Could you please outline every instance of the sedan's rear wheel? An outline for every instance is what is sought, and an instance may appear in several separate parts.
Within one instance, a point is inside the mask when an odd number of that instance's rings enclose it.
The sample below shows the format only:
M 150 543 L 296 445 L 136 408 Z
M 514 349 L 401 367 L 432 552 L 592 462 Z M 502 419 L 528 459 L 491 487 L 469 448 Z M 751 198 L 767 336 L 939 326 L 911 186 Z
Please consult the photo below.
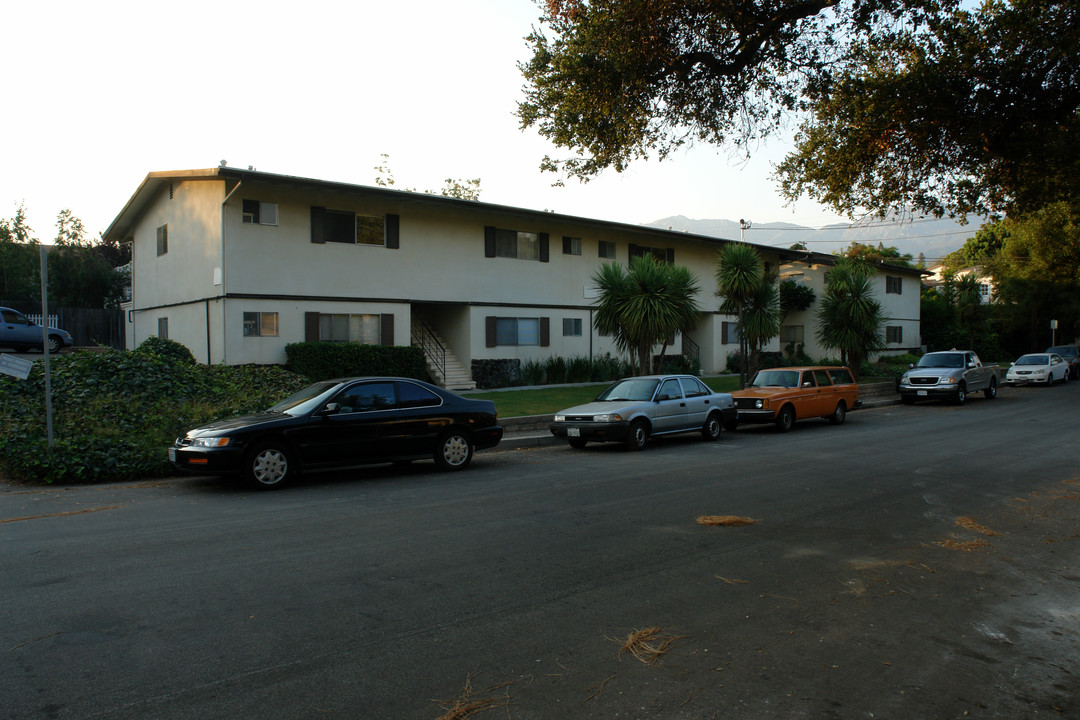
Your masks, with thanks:
M 50 354 L 54 354 L 59 353 L 63 346 L 61 339 L 55 335 L 50 335 L 48 338 L 48 348 Z
M 712 413 L 707 419 L 701 431 L 703 439 L 707 441 L 715 441 L 720 437 L 721 431 L 721 422 L 719 417 L 716 413 Z
M 643 420 L 638 419 L 633 421 L 629 427 L 627 436 L 624 444 L 626 449 L 636 451 L 642 450 L 647 443 L 649 434 L 648 428 L 646 424 Z
M 471 461 L 473 454 L 473 447 L 467 435 L 460 431 L 450 431 L 441 437 L 434 453 L 434 460 L 441 470 L 461 470 L 467 467 Z
M 261 490 L 277 489 L 287 484 L 297 473 L 290 451 L 282 444 L 272 442 L 258 445 L 247 455 L 245 465 L 245 476 L 249 483 L 254 487 Z

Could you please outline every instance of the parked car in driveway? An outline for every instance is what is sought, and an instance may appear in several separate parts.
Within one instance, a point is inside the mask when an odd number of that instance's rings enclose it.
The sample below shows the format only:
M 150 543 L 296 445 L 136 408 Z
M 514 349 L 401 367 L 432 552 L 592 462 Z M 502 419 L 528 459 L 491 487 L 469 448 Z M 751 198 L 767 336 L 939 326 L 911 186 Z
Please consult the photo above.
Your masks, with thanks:
M 43 330 L 42 326 L 33 322 L 21 313 L 13 309 L 5 307 L 0 307 L 0 347 L 9 348 L 17 352 L 24 352 L 31 349 L 43 349 Z M 73 338 L 69 333 L 61 329 L 51 327 L 47 329 L 49 353 L 56 353 L 64 348 L 73 346 Z
M 367 377 L 336 379 L 313 384 L 261 413 L 214 422 L 186 431 L 169 450 L 169 460 L 182 470 L 218 475 L 238 473 L 259 489 L 279 488 L 303 471 L 349 467 L 386 462 L 403 463 L 431 457 L 442 470 L 462 470 L 470 464 L 474 451 L 496 446 L 503 436 L 492 401 L 466 398 L 428 383 L 406 378 Z
M 847 411 L 858 406 L 858 387 L 849 368 L 834 366 L 812 367 L 791 367 L 762 370 L 756 374 L 747 388 L 732 393 L 737 409 L 737 423 L 774 423 L 780 432 L 790 431 L 797 419 L 812 418 L 825 418 L 835 424 L 843 424 Z
M 1062 357 L 1069 365 L 1069 379 L 1074 380 L 1080 380 L 1080 346 L 1074 344 L 1072 345 L 1060 345 L 1047 348 L 1046 353 L 1055 353 Z
M 1034 353 L 1023 355 L 1009 367 L 1006 376 L 1006 380 L 1009 385 L 1023 385 L 1031 383 L 1040 383 L 1048 386 L 1056 382 L 1068 382 L 1070 373 L 1068 362 L 1056 353 Z
M 697 377 L 690 375 L 653 375 L 621 379 L 607 388 L 591 402 L 557 412 L 549 428 L 554 436 L 567 439 L 572 448 L 584 448 L 588 442 L 622 442 L 629 450 L 642 450 L 651 436 L 699 431 L 705 440 L 717 440 L 723 426 L 733 421 L 735 410 L 731 394 L 714 392 Z
M 984 365 L 973 351 L 951 350 L 927 353 L 901 377 L 897 388 L 903 403 L 910 404 L 922 399 L 943 399 L 962 405 L 970 393 L 982 391 L 987 399 L 996 399 L 1002 369 L 995 365 Z

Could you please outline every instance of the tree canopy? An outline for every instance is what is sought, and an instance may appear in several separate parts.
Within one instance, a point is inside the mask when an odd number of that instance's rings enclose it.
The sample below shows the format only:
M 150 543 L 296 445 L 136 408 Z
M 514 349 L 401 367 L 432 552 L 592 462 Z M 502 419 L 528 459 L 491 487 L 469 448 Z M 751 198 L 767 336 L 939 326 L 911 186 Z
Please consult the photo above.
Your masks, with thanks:
M 798 148 L 777 169 L 784 193 L 792 200 L 805 194 L 850 215 L 869 209 L 882 216 L 917 211 L 956 215 L 1027 211 L 1061 199 L 1080 204 L 1080 111 L 1080 5 L 1067 0 L 989 0 L 977 10 L 963 10 L 959 0 L 761 0 L 732 3 L 709 0 L 547 0 L 541 26 L 528 37 L 533 57 L 520 66 L 527 85 L 517 113 L 523 128 L 530 127 L 571 154 L 563 159 L 544 158 L 541 166 L 586 181 L 608 167 L 622 172 L 635 159 L 666 156 L 687 143 L 706 142 L 748 154 L 759 140 L 799 122 Z

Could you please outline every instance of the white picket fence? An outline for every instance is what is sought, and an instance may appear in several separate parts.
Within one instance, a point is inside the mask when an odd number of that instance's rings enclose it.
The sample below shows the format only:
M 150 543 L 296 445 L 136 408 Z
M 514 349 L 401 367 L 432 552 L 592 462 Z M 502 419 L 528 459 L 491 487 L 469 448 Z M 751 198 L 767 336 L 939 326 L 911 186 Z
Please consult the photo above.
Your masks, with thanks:
M 59 316 L 51 313 L 48 317 L 47 327 L 59 327 Z M 27 313 L 26 316 L 30 321 L 40 325 L 45 323 L 42 322 L 42 317 L 40 313 L 36 314 L 31 314 Z

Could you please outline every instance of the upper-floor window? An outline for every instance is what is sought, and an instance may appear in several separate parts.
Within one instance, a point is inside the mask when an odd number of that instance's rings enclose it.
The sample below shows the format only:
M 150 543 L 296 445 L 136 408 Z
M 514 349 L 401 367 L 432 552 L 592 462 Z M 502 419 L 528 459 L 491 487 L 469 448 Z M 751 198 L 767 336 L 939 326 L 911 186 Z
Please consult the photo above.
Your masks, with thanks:
M 549 234 L 529 232 L 488 226 L 485 230 L 485 256 L 491 258 L 499 257 L 532 260 L 538 260 L 542 262 L 548 262 L 548 256 Z
M 611 259 L 616 259 L 616 252 L 615 243 L 612 241 L 604 241 L 602 239 L 599 243 L 598 255 L 600 258 Z
M 243 336 L 278 336 L 278 313 L 274 312 L 243 312 Z
M 582 241 L 580 237 L 573 237 L 563 236 L 563 254 L 580 256 L 582 253 Z
M 165 255 L 168 251 L 168 225 L 165 224 L 158 227 L 156 231 L 157 251 L 158 256 Z
M 662 248 L 643 246 L 631 244 L 629 247 L 629 258 L 644 256 L 651 256 L 659 260 L 670 264 L 674 263 L 674 249 L 670 248 Z
M 311 242 L 316 243 L 335 243 L 374 246 L 382 246 L 395 249 L 399 247 L 399 216 L 392 214 L 381 215 L 358 213 L 351 211 L 330 209 L 322 207 L 312 206 L 311 211 Z
M 244 199 L 242 203 L 242 221 L 247 224 L 278 225 L 278 207 L 277 203 L 261 202 L 257 200 Z
M 886 276 L 886 294 L 902 294 L 902 278 L 894 276 Z

